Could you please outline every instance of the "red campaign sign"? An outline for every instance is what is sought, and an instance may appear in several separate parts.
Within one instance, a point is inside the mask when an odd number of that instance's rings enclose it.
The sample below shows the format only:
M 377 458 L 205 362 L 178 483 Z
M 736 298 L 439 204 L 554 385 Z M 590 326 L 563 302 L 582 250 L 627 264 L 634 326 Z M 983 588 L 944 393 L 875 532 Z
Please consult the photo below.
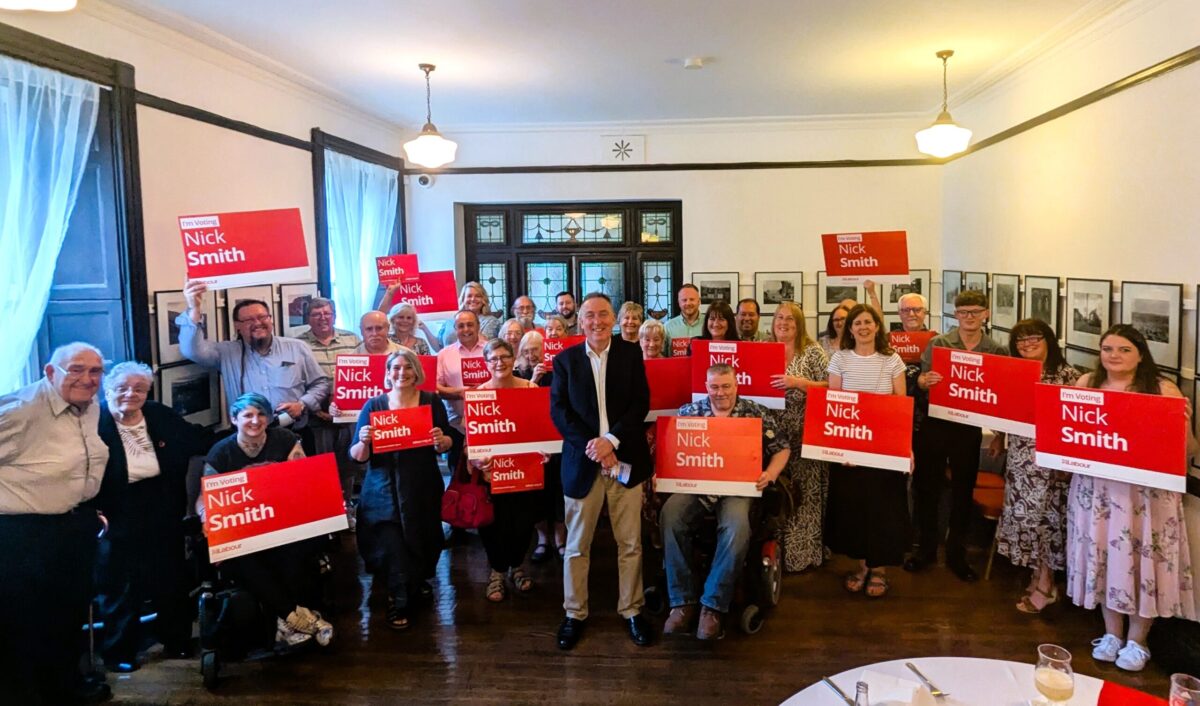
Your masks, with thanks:
M 754 486 L 762 471 L 762 420 L 758 418 L 706 417 L 663 417 L 656 420 L 655 490 L 659 492 L 671 492 L 689 494 L 760 497 L 762 493 Z
M 297 460 L 251 467 L 240 471 L 203 477 L 201 501 L 204 508 L 204 529 L 208 541 L 210 562 L 220 561 L 344 529 L 348 526 L 335 455 L 329 453 Z
M 1034 395 L 1036 415 L 1035 462 L 1042 467 L 1179 492 L 1186 491 L 1186 400 L 1178 397 L 1036 384 Z
M 860 284 L 869 279 L 878 283 L 907 284 L 911 282 L 905 230 L 855 233 L 822 234 L 822 242 L 828 283 L 836 285 Z
M 437 359 L 436 355 L 419 355 L 418 358 L 421 364 L 424 374 L 425 382 L 418 387 L 419 390 L 433 393 L 437 393 Z
M 414 254 L 397 254 L 376 258 L 378 280 L 381 285 L 387 285 L 405 282 L 417 282 L 421 278 L 418 266 L 418 256 Z
M 548 367 L 552 365 L 554 358 L 565 349 L 583 342 L 587 338 L 583 335 L 574 335 L 558 338 L 545 338 L 543 341 L 543 364 Z
M 492 457 L 490 489 L 492 494 L 499 494 L 537 490 L 544 488 L 544 465 L 542 453 L 525 453 Z
M 913 398 L 903 395 L 888 395 L 810 387 L 807 394 L 804 429 L 801 452 L 802 458 L 906 472 L 911 471 Z
M 1112 682 L 1104 681 L 1095 706 L 1168 706 L 1168 700 Z M 1191 703 L 1189 699 L 1183 703 Z
M 912 364 L 919 363 L 922 356 L 932 338 L 938 334 L 933 331 L 918 331 L 914 332 L 892 331 L 889 335 L 889 344 L 906 364 Z
M 357 422 L 359 414 L 365 403 L 374 397 L 384 393 L 383 385 L 386 374 L 385 370 L 387 355 L 345 354 L 338 354 L 335 359 L 335 375 L 332 401 L 338 408 L 338 414 L 333 420 L 338 423 L 352 423 Z
M 460 369 L 464 388 L 470 388 L 475 387 L 488 381 L 491 377 L 484 357 L 480 356 L 461 358 Z
M 372 453 L 380 453 L 405 450 L 435 444 L 431 435 L 433 425 L 431 408 L 427 404 L 414 407 L 373 412 L 370 417 Z
M 1037 361 L 1000 355 L 972 352 L 935 346 L 932 353 L 931 370 L 942 374 L 943 380 L 929 388 L 929 416 L 936 418 L 1030 437 L 1034 436 L 1034 411 L 1029 402 L 1032 398 L 1034 385 L 1041 379 L 1041 365 Z
M 211 290 L 257 284 L 307 280 L 311 278 L 307 251 L 299 208 L 281 209 L 182 216 L 178 218 L 188 279 L 204 282 Z
M 691 372 L 692 384 L 692 400 L 699 400 L 708 396 L 705 385 L 707 369 L 712 365 L 720 363 L 729 364 L 735 369 L 738 385 L 738 395 L 773 409 L 783 409 L 785 405 L 785 391 L 770 386 L 772 375 L 783 375 L 786 371 L 785 348 L 784 343 L 770 342 L 717 341 L 695 338 L 692 342 Z
M 534 452 L 561 453 L 562 438 L 550 418 L 550 388 L 528 388 L 477 390 L 469 390 L 464 393 L 464 416 L 467 438 L 468 458 L 475 459 Z
M 685 357 L 689 356 L 690 345 L 693 339 L 689 337 L 683 338 L 672 338 L 670 342 L 670 357 Z
M 433 315 L 442 315 L 453 314 L 459 310 L 456 288 L 453 271 L 421 272 L 416 282 L 402 282 L 398 284 L 393 296 L 392 305 L 404 302 L 411 303 L 418 314 Z
M 691 388 L 691 360 L 687 358 L 659 358 L 643 360 L 650 391 L 650 408 L 645 421 L 651 421 L 661 416 L 672 416 L 677 414 L 680 407 L 692 401 Z

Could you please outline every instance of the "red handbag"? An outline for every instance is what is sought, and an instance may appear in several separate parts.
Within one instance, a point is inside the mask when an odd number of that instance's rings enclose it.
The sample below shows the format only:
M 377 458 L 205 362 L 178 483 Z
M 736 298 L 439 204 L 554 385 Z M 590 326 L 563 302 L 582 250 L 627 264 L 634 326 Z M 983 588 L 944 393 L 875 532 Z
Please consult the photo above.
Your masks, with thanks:
M 441 519 L 453 527 L 463 529 L 474 529 L 490 525 L 494 520 L 494 508 L 487 488 L 482 479 L 482 473 L 469 467 L 463 454 L 459 463 L 442 498 Z

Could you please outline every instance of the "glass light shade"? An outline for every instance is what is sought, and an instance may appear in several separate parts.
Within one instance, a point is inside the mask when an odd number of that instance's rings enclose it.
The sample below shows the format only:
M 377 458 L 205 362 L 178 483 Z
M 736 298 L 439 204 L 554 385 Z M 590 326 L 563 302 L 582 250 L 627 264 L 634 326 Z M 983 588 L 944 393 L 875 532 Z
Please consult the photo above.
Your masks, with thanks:
M 408 161 L 427 168 L 437 168 L 455 160 L 457 144 L 441 136 L 432 123 L 426 123 L 419 136 L 403 145 Z
M 63 12 L 73 10 L 77 5 L 77 0 L 0 0 L 0 10 L 58 12 Z
M 945 158 L 963 151 L 967 148 L 972 134 L 971 130 L 959 126 L 952 120 L 948 112 L 942 112 L 931 126 L 919 131 L 915 135 L 919 152 L 940 158 Z

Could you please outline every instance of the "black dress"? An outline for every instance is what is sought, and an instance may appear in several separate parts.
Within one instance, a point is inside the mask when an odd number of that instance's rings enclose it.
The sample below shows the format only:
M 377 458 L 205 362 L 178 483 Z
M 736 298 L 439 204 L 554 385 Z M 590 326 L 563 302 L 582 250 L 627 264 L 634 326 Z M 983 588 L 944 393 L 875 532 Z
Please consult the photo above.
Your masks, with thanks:
M 357 511 L 357 544 L 367 569 L 378 579 L 385 581 L 394 605 L 401 608 L 406 606 L 410 595 L 424 580 L 433 577 L 443 544 L 441 506 L 444 484 L 433 445 L 395 452 L 372 453 L 368 460 Z M 448 435 L 450 428 L 445 408 L 439 396 L 433 393 L 420 392 L 420 405 L 430 406 L 434 425 Z M 385 393 L 369 400 L 361 411 L 353 437 L 357 440 L 362 427 L 369 425 L 371 413 L 388 410 L 388 399 Z
M 549 458 L 544 465 L 544 488 L 540 491 L 529 491 L 537 494 L 538 513 L 536 521 L 540 522 L 544 521 L 552 529 L 554 523 L 564 523 L 565 509 L 561 472 L 561 454 L 551 454 Z M 553 380 L 553 370 L 544 373 L 537 383 L 539 387 L 550 388 Z M 531 379 L 533 369 L 514 369 L 514 376 L 524 379 Z

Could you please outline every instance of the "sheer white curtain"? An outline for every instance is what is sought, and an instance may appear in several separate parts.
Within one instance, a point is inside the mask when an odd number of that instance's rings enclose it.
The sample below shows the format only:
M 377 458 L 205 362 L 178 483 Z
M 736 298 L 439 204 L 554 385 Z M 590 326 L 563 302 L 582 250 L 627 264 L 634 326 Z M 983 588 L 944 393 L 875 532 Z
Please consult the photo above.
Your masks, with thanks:
M 0 393 L 6 393 L 30 381 L 26 364 L 42 322 L 57 262 L 89 153 L 97 121 L 100 88 L 95 84 L 0 55 L 0 284 L 0 321 L 5 322 L 5 334 L 0 337 Z
M 375 257 L 390 255 L 390 243 L 395 225 L 400 172 L 326 149 L 325 154 L 325 187 L 332 293 L 342 327 L 356 331 L 358 317 L 375 307 L 378 286 Z

